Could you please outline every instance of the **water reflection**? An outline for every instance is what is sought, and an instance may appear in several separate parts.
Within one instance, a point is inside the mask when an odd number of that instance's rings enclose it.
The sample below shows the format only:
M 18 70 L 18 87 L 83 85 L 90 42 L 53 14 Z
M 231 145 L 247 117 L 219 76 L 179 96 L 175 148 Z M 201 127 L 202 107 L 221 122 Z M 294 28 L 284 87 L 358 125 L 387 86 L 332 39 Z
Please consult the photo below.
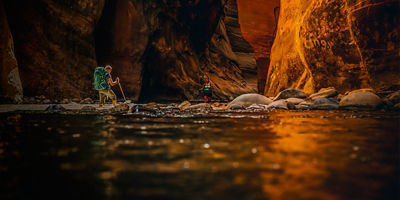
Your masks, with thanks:
M 193 117 L 160 118 L 131 116 L 110 116 L 36 115 L 1 115 L 0 128 L 7 131 L 0 135 L 0 171 L 2 179 L 1 188 L 1 195 L 13 198 L 39 196 L 65 199 L 86 197 L 92 199 L 252 199 L 382 199 L 396 197 L 399 184 L 399 116 L 395 113 L 310 112 L 228 113 L 219 112 Z

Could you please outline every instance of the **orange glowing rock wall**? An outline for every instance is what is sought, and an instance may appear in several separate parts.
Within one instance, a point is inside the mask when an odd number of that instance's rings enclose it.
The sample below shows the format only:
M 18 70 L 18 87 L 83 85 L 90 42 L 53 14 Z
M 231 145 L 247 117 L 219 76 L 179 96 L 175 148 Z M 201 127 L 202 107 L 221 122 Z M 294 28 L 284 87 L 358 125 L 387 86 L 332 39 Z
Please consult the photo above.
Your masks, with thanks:
M 257 64 L 258 84 L 258 92 L 263 93 L 265 85 L 270 59 L 271 48 L 274 40 L 274 33 L 276 29 L 279 12 L 279 0 L 237 0 L 239 15 L 239 22 L 241 26 L 241 30 L 244 38 L 249 42 L 254 49 Z
M 378 91 L 383 90 L 395 90 L 400 88 L 399 68 L 400 64 L 400 49 L 399 30 L 400 24 L 399 1 L 393 0 L 282 0 L 277 34 L 271 52 L 271 58 L 264 95 L 271 96 L 275 95 L 281 90 L 287 88 L 303 89 L 308 95 L 324 87 L 333 86 L 341 92 L 364 87 L 370 87 Z

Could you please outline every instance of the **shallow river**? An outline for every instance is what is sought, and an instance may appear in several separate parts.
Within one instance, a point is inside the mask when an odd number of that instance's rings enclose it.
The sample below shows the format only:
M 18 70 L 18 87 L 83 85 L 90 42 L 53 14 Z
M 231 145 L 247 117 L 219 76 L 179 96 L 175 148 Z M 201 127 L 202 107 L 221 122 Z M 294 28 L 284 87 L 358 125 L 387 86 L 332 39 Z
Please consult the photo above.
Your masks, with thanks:
M 142 115 L 70 115 L 48 114 L 0 114 L 0 195 L 1 199 L 163 199 L 398 199 L 400 180 L 399 171 L 400 155 L 400 113 L 338 112 L 297 112 L 277 111 L 266 113 L 215 113 L 193 115 L 184 114 L 168 118 L 161 118 Z

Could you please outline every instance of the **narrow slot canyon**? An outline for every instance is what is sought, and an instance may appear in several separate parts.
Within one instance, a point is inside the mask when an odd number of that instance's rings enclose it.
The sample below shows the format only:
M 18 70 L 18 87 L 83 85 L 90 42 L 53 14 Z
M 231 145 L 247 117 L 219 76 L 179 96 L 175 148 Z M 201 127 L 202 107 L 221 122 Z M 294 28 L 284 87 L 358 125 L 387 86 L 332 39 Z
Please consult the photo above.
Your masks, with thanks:
M 21 199 L 111 199 L 115 200 L 134 199 L 230 199 L 310 200 L 400 199 L 400 0 L 394 0 L 0 0 L 0 199 L 14 200 Z

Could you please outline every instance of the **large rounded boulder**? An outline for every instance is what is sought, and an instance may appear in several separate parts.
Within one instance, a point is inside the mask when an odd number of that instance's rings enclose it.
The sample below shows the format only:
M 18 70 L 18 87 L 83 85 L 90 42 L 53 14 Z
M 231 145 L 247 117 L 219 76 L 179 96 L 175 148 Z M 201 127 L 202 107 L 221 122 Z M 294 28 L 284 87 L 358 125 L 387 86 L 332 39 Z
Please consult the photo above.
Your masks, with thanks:
M 359 92 L 353 93 L 353 92 L 342 98 L 339 104 L 340 108 L 345 109 L 376 109 L 380 107 L 378 106 L 381 106 L 383 102 L 377 95 L 371 92 Z
M 254 104 L 259 104 L 268 105 L 273 102 L 272 100 L 262 95 L 254 93 L 250 93 L 252 94 L 245 94 L 241 95 L 233 100 L 232 102 L 228 104 L 227 108 L 230 109 L 235 107 L 241 107 L 245 108 L 250 106 Z

